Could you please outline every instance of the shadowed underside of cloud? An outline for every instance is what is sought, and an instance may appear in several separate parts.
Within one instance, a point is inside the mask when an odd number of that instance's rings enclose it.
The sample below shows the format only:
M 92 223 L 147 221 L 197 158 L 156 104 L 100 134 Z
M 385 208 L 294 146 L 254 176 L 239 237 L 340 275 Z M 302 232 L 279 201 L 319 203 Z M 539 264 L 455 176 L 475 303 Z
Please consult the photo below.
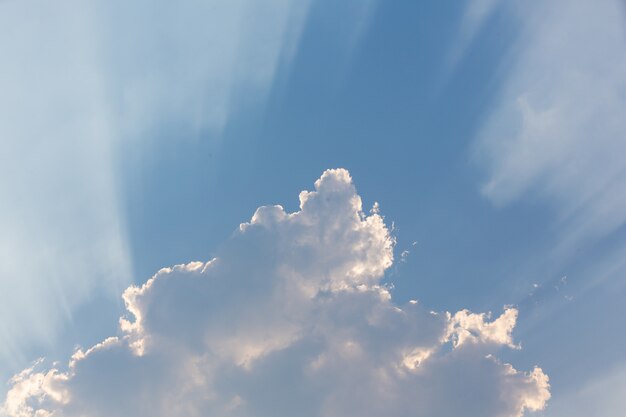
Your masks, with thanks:
M 315 184 L 315 191 L 300 193 L 300 212 L 286 213 L 281 206 L 260 207 L 249 222 L 242 225 L 214 259 L 162 269 L 141 287 L 129 287 L 123 294 L 129 315 L 120 319 L 120 333 L 87 350 L 77 350 L 66 367 L 43 368 L 40 362 L 12 378 L 3 411 L 8 416 L 276 416 L 522 416 L 526 410 L 542 410 L 550 396 L 548 378 L 539 367 L 523 373 L 493 356 L 502 347 L 517 348 L 511 337 L 518 311 L 509 307 L 496 319 L 464 310 L 454 314 L 428 312 L 416 300 L 399 307 L 393 303 L 389 290 L 379 282 L 393 261 L 393 240 L 376 206 L 366 215 L 347 170 L 327 170 Z

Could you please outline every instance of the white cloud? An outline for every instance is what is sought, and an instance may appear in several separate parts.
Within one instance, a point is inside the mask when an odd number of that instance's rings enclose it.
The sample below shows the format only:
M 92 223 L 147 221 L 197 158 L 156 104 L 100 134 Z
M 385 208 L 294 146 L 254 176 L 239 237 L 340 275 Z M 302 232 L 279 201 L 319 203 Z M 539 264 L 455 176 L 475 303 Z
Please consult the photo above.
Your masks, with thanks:
M 514 10 L 522 22 L 522 34 L 516 48 L 516 59 L 513 69 L 480 135 L 477 151 L 488 168 L 489 178 L 482 191 L 496 204 L 505 204 L 529 194 L 553 204 L 559 217 L 558 227 L 562 234 L 563 248 L 568 251 L 577 244 L 606 235 L 623 225 L 626 219 L 626 172 L 623 156 L 626 152 L 626 41 L 623 4 L 617 0 L 604 0 L 592 3 L 581 0 L 548 2 L 530 5 L 521 2 Z
M 504 346 L 515 347 L 511 335 L 518 311 L 510 307 L 492 322 L 487 315 L 462 311 L 455 314 L 429 312 L 414 301 L 398 307 L 380 281 L 393 260 L 393 239 L 378 212 L 366 215 L 347 170 L 327 170 L 315 184 L 315 191 L 300 193 L 300 211 L 288 214 L 279 206 L 261 207 L 225 244 L 214 260 L 164 268 L 141 287 L 130 287 L 123 293 L 129 315 L 120 320 L 120 334 L 72 357 L 66 370 L 58 366 L 43 371 L 41 363 L 13 377 L 3 410 L 8 416 L 189 416 L 210 415 L 233 416 L 431 416 L 435 415 L 492 416 L 522 416 L 526 410 L 542 410 L 550 396 L 548 378 L 538 367 L 527 374 L 497 360 L 494 355 Z

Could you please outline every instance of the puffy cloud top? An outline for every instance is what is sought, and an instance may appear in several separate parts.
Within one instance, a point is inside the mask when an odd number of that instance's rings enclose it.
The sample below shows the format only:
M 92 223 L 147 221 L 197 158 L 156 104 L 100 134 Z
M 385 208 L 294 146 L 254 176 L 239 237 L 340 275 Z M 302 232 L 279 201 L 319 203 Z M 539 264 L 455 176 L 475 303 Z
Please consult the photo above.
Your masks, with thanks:
M 401 306 L 394 305 L 388 288 L 379 282 L 393 262 L 394 241 L 376 207 L 366 215 L 349 174 L 345 169 L 327 170 L 315 183 L 315 191 L 300 193 L 300 210 L 289 214 L 280 206 L 260 207 L 211 260 L 162 269 L 141 287 L 130 287 L 122 294 L 129 314 L 120 319 L 120 333 L 85 351 L 77 349 L 66 368 L 43 369 L 41 362 L 13 377 L 3 408 L 4 415 L 15 417 L 126 416 L 181 416 L 268 417 L 307 416 L 341 417 L 356 416 L 522 416 L 526 410 L 542 410 L 550 396 L 548 378 L 540 368 L 521 373 L 493 356 L 503 346 L 516 347 L 511 336 L 518 312 L 511 307 L 491 322 L 488 314 L 475 314 L 465 310 L 453 314 L 428 312 L 417 301 Z

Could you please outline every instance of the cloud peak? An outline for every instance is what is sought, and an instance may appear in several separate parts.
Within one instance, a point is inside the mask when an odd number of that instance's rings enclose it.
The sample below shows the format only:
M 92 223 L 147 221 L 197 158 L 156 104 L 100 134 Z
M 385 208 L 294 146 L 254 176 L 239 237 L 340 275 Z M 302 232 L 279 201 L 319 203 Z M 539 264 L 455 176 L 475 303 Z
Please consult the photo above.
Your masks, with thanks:
M 65 369 L 42 370 L 41 362 L 12 378 L 3 413 L 11 417 L 82 416 L 195 416 L 204 415 L 239 416 L 423 416 L 442 415 L 487 416 L 522 416 L 525 410 L 542 410 L 550 396 L 548 378 L 539 367 L 526 374 L 498 361 L 494 355 L 502 346 L 515 347 L 511 336 L 518 312 L 510 307 L 491 322 L 488 315 L 462 311 L 455 314 L 429 312 L 416 302 L 396 306 L 387 287 L 380 282 L 393 261 L 394 240 L 377 209 L 366 215 L 347 169 L 327 170 L 315 183 L 315 190 L 300 193 L 300 211 L 288 213 L 280 206 L 261 207 L 220 250 L 216 259 L 163 268 L 143 285 L 128 287 L 123 296 L 129 314 L 120 320 L 120 333 L 85 351 L 77 350 Z

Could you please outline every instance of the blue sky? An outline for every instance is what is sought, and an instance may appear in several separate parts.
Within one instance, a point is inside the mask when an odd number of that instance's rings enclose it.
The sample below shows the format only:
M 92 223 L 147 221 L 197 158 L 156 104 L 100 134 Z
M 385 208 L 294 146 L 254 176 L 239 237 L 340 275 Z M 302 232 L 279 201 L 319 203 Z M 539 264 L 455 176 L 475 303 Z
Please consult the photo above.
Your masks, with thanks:
M 341 277 L 327 285 L 363 285 L 387 289 L 398 307 L 415 300 L 427 311 L 452 312 L 451 324 L 469 326 L 456 311 L 490 312 L 497 322 L 505 307 L 517 309 L 517 321 L 496 341 L 484 321 L 467 331 L 479 334 L 473 343 L 519 370 L 519 384 L 531 384 L 530 371 L 538 365 L 549 378 L 551 397 L 543 411 L 528 405 L 544 394 L 514 385 L 505 394 L 521 400 L 473 411 L 478 415 L 623 416 L 626 404 L 617 394 L 626 389 L 626 233 L 626 121 L 626 12 L 619 0 L 526 2 L 471 0 L 466 2 L 354 1 L 185 2 L 181 5 L 90 1 L 7 1 L 0 3 L 0 135 L 3 151 L 0 155 L 0 229 L 0 375 L 5 382 L 43 356 L 42 366 L 76 381 L 97 381 L 97 370 L 111 363 L 87 358 L 82 372 L 66 364 L 79 345 L 84 351 L 113 335 L 119 338 L 89 353 L 120 349 L 148 336 L 149 328 L 121 328 L 118 319 L 133 302 L 120 297 L 130 284 L 141 286 L 162 267 L 225 258 L 215 275 L 235 280 L 211 309 L 184 318 L 190 327 L 206 325 L 201 314 L 219 315 L 234 333 L 207 327 L 222 344 L 205 347 L 218 355 L 234 335 L 268 352 L 286 351 L 297 338 L 278 320 L 257 325 L 280 328 L 276 346 L 246 339 L 259 330 L 228 319 L 237 303 L 261 290 L 238 275 L 270 267 L 251 248 L 260 241 L 281 253 L 306 237 L 277 211 L 250 221 L 258 207 L 277 204 L 324 229 L 348 206 L 302 208 L 297 197 L 330 168 L 347 168 L 367 214 L 376 201 L 395 245 L 393 265 L 386 265 L 386 240 L 372 224 L 370 242 L 382 239 L 359 269 L 377 271 L 353 281 Z M 457 393 L 454 379 L 436 379 L 434 375 L 460 375 L 487 388 L 499 381 L 486 367 L 472 366 L 460 333 L 450 334 L 447 344 L 420 348 L 439 361 L 415 383 L 393 385 L 397 398 L 389 415 L 408 415 L 402 403 L 433 380 L 447 388 L 423 403 L 423 413 L 452 412 L 443 397 Z M 250 379 L 219 374 L 238 398 L 201 407 L 253 407 L 232 415 L 283 415 L 293 408 L 274 409 L 260 401 Z M 278 375 L 301 357 L 292 352 L 267 363 L 253 356 L 221 358 L 245 367 L 259 361 L 256 378 Z M 328 383 L 345 402 L 314 392 L 305 398 L 324 398 L 329 408 L 309 415 L 357 412 L 345 387 Z M 62 415 L 88 414 L 90 393 L 80 394 L 72 384 L 62 388 L 85 401 L 48 405 Z M 331 193 L 346 177 L 332 170 L 315 196 Z M 268 256 L 299 272 L 293 276 L 317 276 L 311 266 Z M 146 298 L 186 304 L 175 287 L 170 298 L 148 288 Z M 338 264 L 353 265 L 355 253 L 337 247 Z M 34 416 L 35 409 L 11 408 L 8 394 L 4 414 Z M 6 392 L 41 375 L 32 369 L 28 378 L 6 385 Z M 255 224 L 273 230 L 271 237 L 255 235 Z M 127 395 L 142 383 L 140 366 Z M 362 337 L 377 346 L 381 334 L 373 332 Z M 304 328 L 317 320 L 297 311 Z M 335 325 L 324 328 L 323 336 L 335 341 Z M 264 304 L 257 306 L 260 317 L 274 317 Z M 313 249 L 322 266 L 331 256 Z M 172 272 L 184 277 L 196 270 L 189 267 Z M 340 196 L 355 196 L 351 188 L 341 188 Z M 320 357 L 339 353 L 327 346 Z M 416 343 L 425 343 L 418 325 Z M 347 297 L 344 303 L 370 304 Z

